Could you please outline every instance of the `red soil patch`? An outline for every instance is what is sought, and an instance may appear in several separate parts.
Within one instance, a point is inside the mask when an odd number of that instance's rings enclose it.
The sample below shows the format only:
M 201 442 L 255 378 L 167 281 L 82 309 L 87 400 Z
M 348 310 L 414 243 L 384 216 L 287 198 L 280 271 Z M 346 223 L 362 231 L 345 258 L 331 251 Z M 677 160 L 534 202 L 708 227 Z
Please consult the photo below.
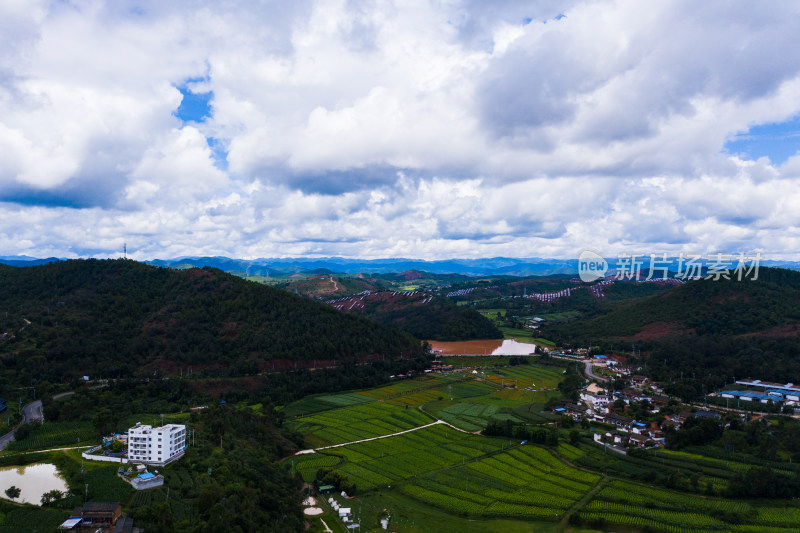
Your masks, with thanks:
M 762 331 L 738 335 L 737 338 L 756 337 L 778 337 L 776 338 L 795 337 L 800 336 L 800 324 L 796 323 L 782 326 L 778 326 Z
M 412 270 L 397 274 L 397 278 L 407 280 L 411 280 L 423 278 L 426 276 L 424 274 L 416 270 Z
M 639 341 L 653 340 L 672 335 L 682 330 L 681 326 L 676 322 L 665 322 L 661 321 L 646 325 L 640 332 L 634 335 L 633 339 Z

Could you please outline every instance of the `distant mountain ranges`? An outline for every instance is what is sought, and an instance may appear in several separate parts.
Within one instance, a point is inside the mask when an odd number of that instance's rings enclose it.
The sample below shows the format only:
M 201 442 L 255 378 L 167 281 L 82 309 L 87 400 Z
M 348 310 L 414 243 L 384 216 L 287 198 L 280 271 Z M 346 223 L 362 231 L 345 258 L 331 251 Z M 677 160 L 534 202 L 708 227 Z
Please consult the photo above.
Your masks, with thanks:
M 510 258 L 502 257 L 471 259 L 455 259 L 428 261 L 404 258 L 372 259 L 353 259 L 336 257 L 318 258 L 262 258 L 250 260 L 221 257 L 180 257 L 168 259 L 154 259 L 143 262 L 152 265 L 177 268 L 203 267 L 208 266 L 228 272 L 240 273 L 245 276 L 285 277 L 295 274 L 313 275 L 324 274 L 356 274 L 361 273 L 384 274 L 417 271 L 435 274 L 460 274 L 468 276 L 490 276 L 503 275 L 524 277 L 532 276 L 576 275 L 578 271 L 578 259 L 530 258 Z M 16 266 L 31 266 L 56 261 L 60 258 L 36 258 L 28 256 L 0 256 L 0 263 Z M 800 270 L 800 261 L 761 260 L 760 265 Z M 618 258 L 608 257 L 609 269 L 617 269 L 621 265 Z M 700 262 L 705 265 L 713 262 L 713 258 L 706 258 Z M 669 258 L 672 262 L 677 269 L 677 258 Z M 648 266 L 645 260 L 644 269 Z

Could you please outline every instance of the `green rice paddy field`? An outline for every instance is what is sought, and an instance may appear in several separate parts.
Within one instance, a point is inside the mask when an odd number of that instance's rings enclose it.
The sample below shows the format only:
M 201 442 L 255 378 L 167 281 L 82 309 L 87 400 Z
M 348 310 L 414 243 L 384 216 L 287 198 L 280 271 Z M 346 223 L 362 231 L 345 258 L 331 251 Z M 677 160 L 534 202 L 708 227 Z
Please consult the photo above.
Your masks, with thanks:
M 543 402 L 556 395 L 562 368 L 524 364 L 520 366 L 418 378 L 371 390 L 319 396 L 287 406 L 285 413 L 295 413 L 292 423 L 314 447 L 342 445 L 295 457 L 285 462 L 311 483 L 320 467 L 335 469 L 357 485 L 356 496 L 346 504 L 359 509 L 363 531 L 381 531 L 377 517 L 384 508 L 391 516 L 389 530 L 398 532 L 515 531 L 581 531 L 585 530 L 692 532 L 731 531 L 797 531 L 800 527 L 800 503 L 792 501 L 735 501 L 689 492 L 674 491 L 636 481 L 643 472 L 678 471 L 685 475 L 701 474 L 701 482 L 722 489 L 734 474 L 753 465 L 718 459 L 695 453 L 660 451 L 637 458 L 608 454 L 585 437 L 576 445 L 567 444 L 565 431 L 557 447 L 548 447 L 478 434 L 490 419 L 546 424 L 553 418 L 541 412 Z M 326 522 L 339 520 L 336 516 L 325 514 Z M 346 443 L 376 437 L 384 438 L 351 444 Z M 437 420 L 442 422 L 414 431 Z

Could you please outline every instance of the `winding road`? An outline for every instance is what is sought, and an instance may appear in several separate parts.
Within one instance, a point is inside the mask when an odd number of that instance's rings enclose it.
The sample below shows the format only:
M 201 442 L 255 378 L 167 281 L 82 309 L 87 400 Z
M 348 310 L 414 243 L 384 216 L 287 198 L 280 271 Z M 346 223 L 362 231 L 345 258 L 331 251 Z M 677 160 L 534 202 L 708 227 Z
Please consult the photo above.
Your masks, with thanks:
M 608 378 L 596 375 L 592 371 L 592 364 L 591 360 L 585 362 L 585 372 L 588 377 L 596 380 L 600 382 L 604 382 L 608 381 Z
M 34 420 L 44 420 L 42 409 L 42 403 L 40 399 L 25 405 L 22 409 L 22 413 L 23 417 L 22 424 L 30 422 Z M 4 449 L 13 440 L 16 427 L 0 438 L 0 450 Z

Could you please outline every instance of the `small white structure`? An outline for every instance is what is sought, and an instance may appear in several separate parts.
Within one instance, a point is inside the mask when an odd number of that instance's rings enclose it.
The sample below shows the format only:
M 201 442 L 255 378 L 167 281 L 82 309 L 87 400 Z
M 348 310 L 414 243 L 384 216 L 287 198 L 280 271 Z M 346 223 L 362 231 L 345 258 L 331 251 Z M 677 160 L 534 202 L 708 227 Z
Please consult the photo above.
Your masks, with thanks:
M 178 459 L 184 454 L 185 447 L 186 425 L 170 424 L 155 428 L 139 423 L 128 430 L 128 461 L 162 466 Z

